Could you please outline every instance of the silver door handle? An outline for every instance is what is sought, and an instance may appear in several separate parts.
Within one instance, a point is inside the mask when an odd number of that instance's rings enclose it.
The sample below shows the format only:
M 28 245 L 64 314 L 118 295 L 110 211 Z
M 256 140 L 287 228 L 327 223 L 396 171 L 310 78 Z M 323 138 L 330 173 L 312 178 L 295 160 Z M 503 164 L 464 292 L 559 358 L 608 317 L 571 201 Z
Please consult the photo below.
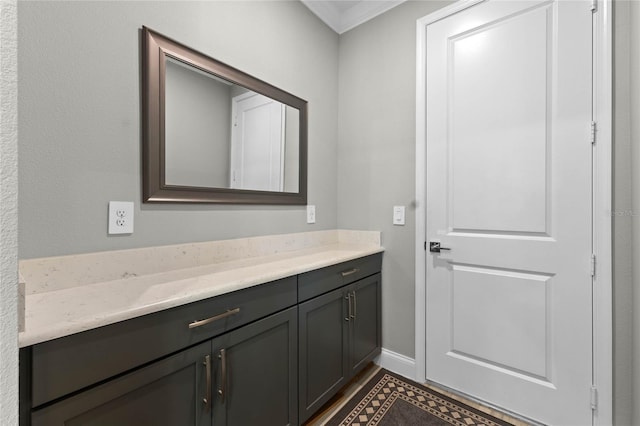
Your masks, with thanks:
M 447 250 L 448 251 L 452 249 L 450 248 L 442 247 L 440 242 L 432 241 L 430 241 L 429 244 L 429 251 L 433 253 L 439 253 L 443 250 Z
M 236 314 L 240 312 L 240 308 L 238 307 L 233 309 L 228 310 L 225 312 L 209 318 L 202 320 L 192 322 L 188 326 L 189 329 L 196 328 L 225 318 Z

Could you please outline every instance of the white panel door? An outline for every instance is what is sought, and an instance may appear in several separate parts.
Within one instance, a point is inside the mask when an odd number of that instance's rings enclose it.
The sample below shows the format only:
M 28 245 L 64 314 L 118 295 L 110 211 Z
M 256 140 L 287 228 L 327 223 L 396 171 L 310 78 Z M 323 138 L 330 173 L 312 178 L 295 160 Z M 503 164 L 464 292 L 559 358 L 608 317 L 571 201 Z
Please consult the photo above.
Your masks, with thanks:
M 592 279 L 590 269 L 592 246 L 592 148 L 590 136 L 592 98 L 591 47 L 592 15 L 588 1 L 485 1 L 427 26 L 427 121 L 427 239 L 451 250 L 427 254 L 426 371 L 428 379 L 541 422 L 556 425 L 592 425 L 590 394 L 592 379 Z
M 231 164 L 231 187 L 240 189 L 274 191 L 283 191 L 284 163 L 284 105 L 272 99 L 254 92 L 248 92 L 232 98 Z

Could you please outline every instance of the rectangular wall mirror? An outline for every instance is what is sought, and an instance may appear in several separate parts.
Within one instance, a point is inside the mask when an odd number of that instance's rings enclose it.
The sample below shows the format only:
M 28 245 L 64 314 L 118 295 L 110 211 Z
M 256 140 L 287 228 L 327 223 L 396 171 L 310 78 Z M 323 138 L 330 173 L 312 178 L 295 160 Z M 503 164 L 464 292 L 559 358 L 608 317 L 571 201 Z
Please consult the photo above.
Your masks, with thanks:
M 144 27 L 143 32 L 143 122 L 143 202 L 235 203 L 240 204 L 306 204 L 307 158 L 307 102 L 243 72 Z

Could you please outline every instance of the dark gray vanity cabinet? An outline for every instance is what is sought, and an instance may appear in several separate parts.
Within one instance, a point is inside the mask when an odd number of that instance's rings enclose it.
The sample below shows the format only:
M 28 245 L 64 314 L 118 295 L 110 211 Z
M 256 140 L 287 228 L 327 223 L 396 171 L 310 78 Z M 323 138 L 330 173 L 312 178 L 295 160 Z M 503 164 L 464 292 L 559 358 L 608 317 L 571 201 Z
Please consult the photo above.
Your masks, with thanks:
M 238 424 L 265 424 L 255 418 L 252 423 L 248 407 L 254 406 L 273 425 L 297 425 L 297 277 L 294 276 L 167 310 L 35 345 L 21 350 L 21 426 L 59 426 L 63 425 L 118 426 L 140 425 L 195 426 Z M 256 395 L 257 389 L 269 389 L 268 395 Z
M 210 426 L 212 422 L 211 414 L 203 400 L 207 396 L 205 358 L 211 354 L 211 343 L 204 343 L 191 348 L 142 368 L 131 373 L 33 412 L 31 418 L 32 426 L 107 426 L 111 425 L 126 426 L 156 425 L 161 426 Z
M 164 426 L 257 425 L 297 426 L 297 311 L 295 306 L 235 330 L 90 389 L 33 412 L 32 426 L 139 426 L 143 425 Z
M 298 364 L 297 343 L 297 309 L 294 307 L 214 339 L 212 343 L 214 360 L 216 364 L 214 370 L 214 388 L 213 421 L 214 425 L 273 426 L 298 425 L 297 400 L 297 368 Z
M 382 253 L 347 262 L 218 296 L 23 348 L 20 352 L 20 426 L 252 426 L 295 426 L 305 421 L 380 352 L 381 288 L 380 274 Z
M 306 420 L 337 392 L 342 386 L 346 384 L 349 370 L 347 367 L 348 353 L 347 349 L 349 344 L 347 323 L 345 319 L 346 294 L 343 289 L 339 289 L 315 298 L 299 305 L 299 325 L 300 329 L 299 340 L 300 373 L 299 378 L 300 388 L 299 409 L 301 422 Z
M 286 310 L 235 330 L 98 386 L 36 411 L 32 415 L 32 426 L 111 426 L 131 426 L 152 425 L 156 426 L 265 425 L 297 425 L 297 311 L 295 306 Z
M 301 275 L 299 279 L 299 294 L 306 294 L 310 296 L 331 287 L 330 283 L 338 288 L 311 298 L 299 304 L 299 412 L 301 422 L 305 421 L 333 396 L 356 374 L 360 371 L 381 352 L 381 279 L 380 268 L 381 256 L 373 255 L 362 259 Z
M 354 283 L 349 289 L 352 299 L 352 316 L 349 322 L 349 341 L 350 345 L 349 350 L 350 355 L 348 363 L 351 377 L 359 372 L 374 358 L 381 353 L 381 274 L 377 274 Z

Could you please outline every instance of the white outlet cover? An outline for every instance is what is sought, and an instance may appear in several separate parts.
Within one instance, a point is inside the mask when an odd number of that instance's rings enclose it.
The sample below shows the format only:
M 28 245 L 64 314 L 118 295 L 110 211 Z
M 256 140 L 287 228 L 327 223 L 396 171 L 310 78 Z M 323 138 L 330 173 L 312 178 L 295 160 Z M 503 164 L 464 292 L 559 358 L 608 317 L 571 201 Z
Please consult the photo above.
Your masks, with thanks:
M 405 206 L 394 206 L 393 209 L 393 224 L 396 225 L 405 225 Z
M 307 205 L 307 222 L 308 224 L 312 224 L 316 222 L 316 216 L 315 205 Z
M 108 226 L 108 234 L 133 234 L 134 214 L 134 202 L 110 201 L 109 203 Z

